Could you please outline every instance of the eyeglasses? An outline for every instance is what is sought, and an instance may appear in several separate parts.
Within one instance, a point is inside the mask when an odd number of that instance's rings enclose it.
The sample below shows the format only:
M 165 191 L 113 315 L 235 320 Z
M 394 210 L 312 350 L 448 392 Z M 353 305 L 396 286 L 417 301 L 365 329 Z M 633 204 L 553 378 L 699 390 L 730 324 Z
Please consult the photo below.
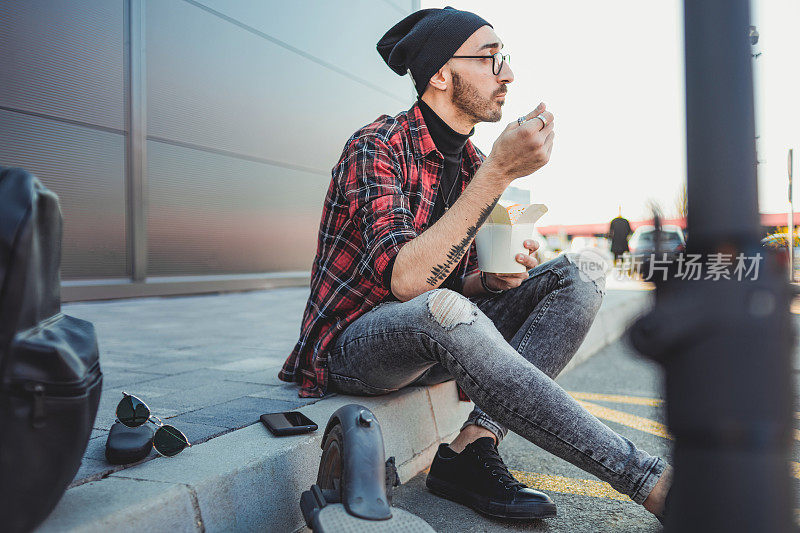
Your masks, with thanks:
M 153 446 L 157 452 L 163 456 L 170 457 L 175 456 L 186 448 L 191 446 L 186 436 L 179 430 L 173 426 L 164 424 L 161 419 L 151 414 L 149 407 L 138 397 L 122 392 L 123 398 L 119 403 L 116 410 L 117 419 L 127 427 L 137 427 L 149 421 L 159 426 L 153 437 Z
M 492 70 L 494 75 L 498 75 L 501 71 L 504 63 L 506 60 L 510 65 L 510 54 L 502 54 L 500 51 L 492 55 L 482 56 L 473 55 L 459 56 L 450 56 L 453 58 L 476 58 L 487 59 L 491 58 L 493 62 Z

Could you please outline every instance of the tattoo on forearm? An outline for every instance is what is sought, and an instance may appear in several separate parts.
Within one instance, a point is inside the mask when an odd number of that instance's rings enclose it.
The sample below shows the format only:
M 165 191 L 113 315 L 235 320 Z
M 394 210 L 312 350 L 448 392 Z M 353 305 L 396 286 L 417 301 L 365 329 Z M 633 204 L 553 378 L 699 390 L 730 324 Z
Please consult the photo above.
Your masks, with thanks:
M 426 281 L 430 286 L 436 286 L 442 281 L 446 279 L 450 272 L 451 267 L 459 262 L 481 226 L 494 208 L 501 196 L 497 196 L 492 203 L 485 206 L 480 213 L 477 222 L 469 227 L 465 236 L 459 242 L 452 246 L 448 252 L 446 262 L 435 265 Z

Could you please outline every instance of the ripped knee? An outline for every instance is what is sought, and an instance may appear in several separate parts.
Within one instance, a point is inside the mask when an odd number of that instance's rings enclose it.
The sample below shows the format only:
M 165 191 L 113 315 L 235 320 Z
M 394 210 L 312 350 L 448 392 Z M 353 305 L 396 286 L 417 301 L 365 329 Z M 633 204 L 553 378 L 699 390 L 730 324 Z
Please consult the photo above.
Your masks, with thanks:
M 429 292 L 427 302 L 429 311 L 432 318 L 445 329 L 449 330 L 460 324 L 471 324 L 478 315 L 477 306 L 467 298 L 457 292 L 447 289 L 435 289 Z
M 564 254 L 569 261 L 577 270 L 579 279 L 584 282 L 592 282 L 596 292 L 603 296 L 606 294 L 606 277 L 612 269 L 611 265 L 601 253 L 591 249 L 585 249 L 578 253 L 572 252 Z

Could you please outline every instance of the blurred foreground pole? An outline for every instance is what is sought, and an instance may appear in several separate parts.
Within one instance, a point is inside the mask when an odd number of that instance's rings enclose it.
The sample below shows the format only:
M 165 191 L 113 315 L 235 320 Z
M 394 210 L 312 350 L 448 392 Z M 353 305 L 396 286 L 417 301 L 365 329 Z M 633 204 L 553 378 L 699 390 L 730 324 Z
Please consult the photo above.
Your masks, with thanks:
M 787 229 L 788 237 L 787 243 L 789 271 L 789 280 L 794 282 L 794 235 L 795 235 L 793 218 L 794 220 L 793 196 L 792 192 L 793 172 L 793 149 L 789 149 L 788 154 L 788 194 L 789 208 Z
M 676 471 L 666 522 L 667 532 L 794 532 L 792 488 L 789 469 L 792 423 L 791 353 L 795 335 L 789 309 L 790 295 L 785 270 L 759 246 L 760 224 L 758 211 L 751 52 L 748 37 L 750 5 L 748 0 L 684 0 L 685 22 L 688 192 L 688 235 L 686 255 L 703 254 L 701 275 L 689 274 L 685 264 L 656 283 L 656 303 L 652 312 L 636 321 L 629 333 L 635 348 L 663 364 L 666 377 L 667 423 L 675 439 L 674 464 Z M 726 279 L 709 266 L 727 257 L 731 264 Z M 759 272 L 735 272 L 739 257 L 748 268 L 755 261 Z

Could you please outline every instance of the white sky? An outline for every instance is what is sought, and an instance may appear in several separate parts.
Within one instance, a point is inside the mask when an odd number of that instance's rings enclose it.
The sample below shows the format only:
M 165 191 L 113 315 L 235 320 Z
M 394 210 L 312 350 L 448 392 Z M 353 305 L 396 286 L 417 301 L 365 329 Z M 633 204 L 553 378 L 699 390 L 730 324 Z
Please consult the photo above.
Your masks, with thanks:
M 620 204 L 623 215 L 632 220 L 648 217 L 645 205 L 650 198 L 659 202 L 667 215 L 672 215 L 686 174 L 683 45 L 683 3 L 678 0 L 607 0 L 603 2 L 588 0 L 498 0 L 491 3 L 475 0 L 421 1 L 421 8 L 450 6 L 477 13 L 491 23 L 510 54 L 515 80 L 510 84 L 501 122 L 478 124 L 472 141 L 488 154 L 494 141 L 507 123 L 532 110 L 542 100 L 556 117 L 556 141 L 549 165 L 530 176 L 516 181 L 513 185 L 532 190 L 532 202 L 546 204 L 550 211 L 541 218 L 540 225 L 604 222 L 614 217 Z M 800 43 L 800 0 L 755 0 L 753 22 L 761 35 L 756 50 L 764 53 L 756 60 L 756 103 L 759 143 L 759 199 L 761 212 L 786 212 L 787 148 L 795 148 L 795 173 L 800 172 L 800 107 L 797 66 Z

